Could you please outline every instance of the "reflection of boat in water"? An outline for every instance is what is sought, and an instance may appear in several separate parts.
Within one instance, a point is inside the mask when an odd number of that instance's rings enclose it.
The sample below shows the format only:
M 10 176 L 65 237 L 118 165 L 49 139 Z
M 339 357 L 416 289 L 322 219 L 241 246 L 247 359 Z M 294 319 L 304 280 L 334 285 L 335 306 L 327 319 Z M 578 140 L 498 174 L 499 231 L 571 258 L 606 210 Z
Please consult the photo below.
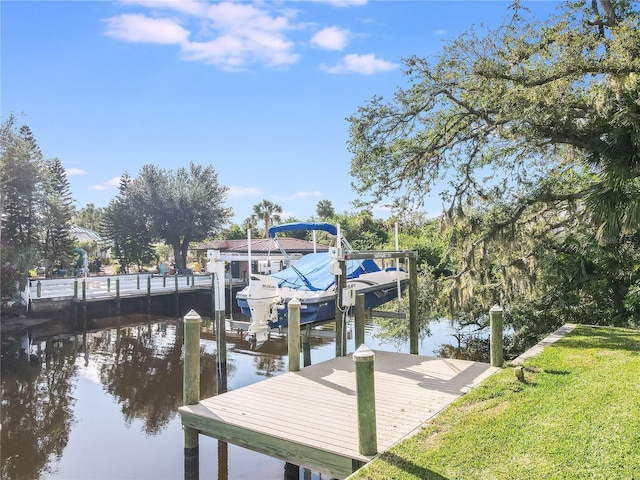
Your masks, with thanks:
M 346 312 L 351 306 L 356 294 L 364 294 L 365 309 L 372 309 L 397 298 L 400 287 L 405 284 L 408 277 L 407 273 L 396 268 L 381 269 L 372 259 L 356 260 L 344 260 L 346 273 L 340 271 L 339 259 L 346 253 L 353 251 L 346 239 L 340 237 L 337 226 L 325 223 L 292 223 L 275 226 L 269 229 L 269 234 L 281 250 L 287 261 L 287 269 L 268 275 L 250 274 L 249 285 L 237 294 L 237 302 L 243 314 L 251 318 L 251 323 L 248 330 L 249 335 L 259 342 L 265 341 L 271 328 L 286 327 L 288 323 L 288 301 L 296 297 L 301 302 L 300 319 L 301 325 L 312 324 L 334 319 L 336 315 L 336 276 L 346 274 L 346 296 L 351 300 L 340 302 Z M 297 230 L 312 231 L 324 231 L 336 237 L 336 245 L 325 252 L 306 254 L 292 265 L 286 251 L 279 246 L 277 233 Z

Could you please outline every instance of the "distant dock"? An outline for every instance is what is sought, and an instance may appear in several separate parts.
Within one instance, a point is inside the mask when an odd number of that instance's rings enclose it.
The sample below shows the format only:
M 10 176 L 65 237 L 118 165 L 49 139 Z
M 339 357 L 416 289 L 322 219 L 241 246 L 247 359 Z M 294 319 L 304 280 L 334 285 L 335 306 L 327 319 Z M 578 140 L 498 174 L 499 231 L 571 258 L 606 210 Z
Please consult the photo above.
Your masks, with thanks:
M 27 288 L 28 304 L 28 314 L 33 315 L 49 315 L 54 314 L 70 316 L 73 318 L 86 316 L 88 310 L 90 316 L 95 317 L 132 313 L 170 312 L 178 315 L 196 306 L 205 311 L 214 309 L 211 300 L 213 287 L 211 275 L 162 276 L 144 273 L 127 275 L 32 280 Z M 247 284 L 234 279 L 232 283 L 225 285 L 225 296 L 229 296 L 228 310 L 238 310 L 234 305 L 234 295 Z
M 183 424 L 205 435 L 259 452 L 339 478 L 345 478 L 374 457 L 359 454 L 355 366 L 352 357 L 348 355 L 306 367 L 297 372 L 291 372 L 203 400 L 194 405 L 183 406 L 179 409 Z M 375 351 L 375 396 L 377 423 L 377 452 L 383 452 L 402 439 L 412 434 L 423 424 L 460 396 L 476 386 L 500 368 L 483 363 L 379 351 Z

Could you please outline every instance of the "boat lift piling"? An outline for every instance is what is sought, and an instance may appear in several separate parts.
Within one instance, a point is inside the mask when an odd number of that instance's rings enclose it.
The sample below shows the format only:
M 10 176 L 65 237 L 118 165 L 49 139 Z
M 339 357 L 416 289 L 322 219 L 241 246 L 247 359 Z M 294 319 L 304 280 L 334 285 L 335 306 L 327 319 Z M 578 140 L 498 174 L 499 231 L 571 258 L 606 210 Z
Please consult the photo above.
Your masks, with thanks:
M 296 372 L 300 370 L 300 312 L 301 304 L 299 300 L 295 297 L 288 302 L 288 332 L 287 336 L 288 344 L 288 372 Z
M 311 347 L 310 342 L 311 330 L 311 326 L 307 325 L 305 329 L 305 333 L 302 337 L 303 365 L 305 367 L 311 365 Z
M 365 330 L 364 326 L 365 310 L 365 294 L 356 294 L 355 317 L 355 341 L 356 349 L 365 342 Z
M 224 265 L 224 261 L 220 259 L 219 252 L 211 250 L 208 254 L 207 270 L 212 276 L 211 292 L 212 296 L 212 316 L 214 320 L 216 339 L 216 347 L 217 387 L 217 394 L 227 392 L 227 356 L 226 333 L 225 306 Z
M 335 314 L 336 342 L 336 357 L 345 356 L 347 352 L 346 331 L 345 313 L 344 310 L 349 307 L 343 306 L 343 292 L 346 287 L 346 261 L 341 258 L 338 262 L 340 274 L 336 276 L 336 291 Z

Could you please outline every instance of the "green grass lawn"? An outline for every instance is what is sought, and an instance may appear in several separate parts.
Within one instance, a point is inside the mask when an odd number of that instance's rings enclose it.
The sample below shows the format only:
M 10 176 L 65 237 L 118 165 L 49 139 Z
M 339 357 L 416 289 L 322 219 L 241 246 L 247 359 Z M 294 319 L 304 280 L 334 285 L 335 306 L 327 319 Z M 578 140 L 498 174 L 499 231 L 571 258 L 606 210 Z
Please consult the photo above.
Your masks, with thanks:
M 381 455 L 349 478 L 360 479 L 632 479 L 640 480 L 640 330 L 578 326 L 573 332 L 525 363 L 525 382 L 520 382 L 515 378 L 513 367 L 507 366 L 447 408 L 415 435 Z

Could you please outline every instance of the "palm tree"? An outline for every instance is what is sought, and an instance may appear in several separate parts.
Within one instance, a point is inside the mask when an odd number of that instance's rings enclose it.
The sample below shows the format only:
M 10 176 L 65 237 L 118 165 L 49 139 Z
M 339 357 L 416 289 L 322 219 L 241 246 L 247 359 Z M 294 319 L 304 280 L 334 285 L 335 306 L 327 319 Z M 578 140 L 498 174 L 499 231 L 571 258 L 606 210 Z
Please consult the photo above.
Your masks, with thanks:
M 277 223 L 281 222 L 280 214 L 282 214 L 283 210 L 281 206 L 272 202 L 264 199 L 263 201 L 253 206 L 253 211 L 252 216 L 257 222 L 264 221 L 264 229 L 265 233 L 264 238 L 268 238 L 268 232 L 273 223 Z
M 75 212 L 74 220 L 73 220 L 76 225 L 86 228 L 90 230 L 97 230 L 100 223 L 100 219 L 103 212 L 103 208 L 96 208 L 93 203 L 89 203 L 84 207 Z
M 316 212 L 318 216 L 321 220 L 325 220 L 335 215 L 335 211 L 333 206 L 330 200 L 320 200 L 317 204 L 316 208 Z

